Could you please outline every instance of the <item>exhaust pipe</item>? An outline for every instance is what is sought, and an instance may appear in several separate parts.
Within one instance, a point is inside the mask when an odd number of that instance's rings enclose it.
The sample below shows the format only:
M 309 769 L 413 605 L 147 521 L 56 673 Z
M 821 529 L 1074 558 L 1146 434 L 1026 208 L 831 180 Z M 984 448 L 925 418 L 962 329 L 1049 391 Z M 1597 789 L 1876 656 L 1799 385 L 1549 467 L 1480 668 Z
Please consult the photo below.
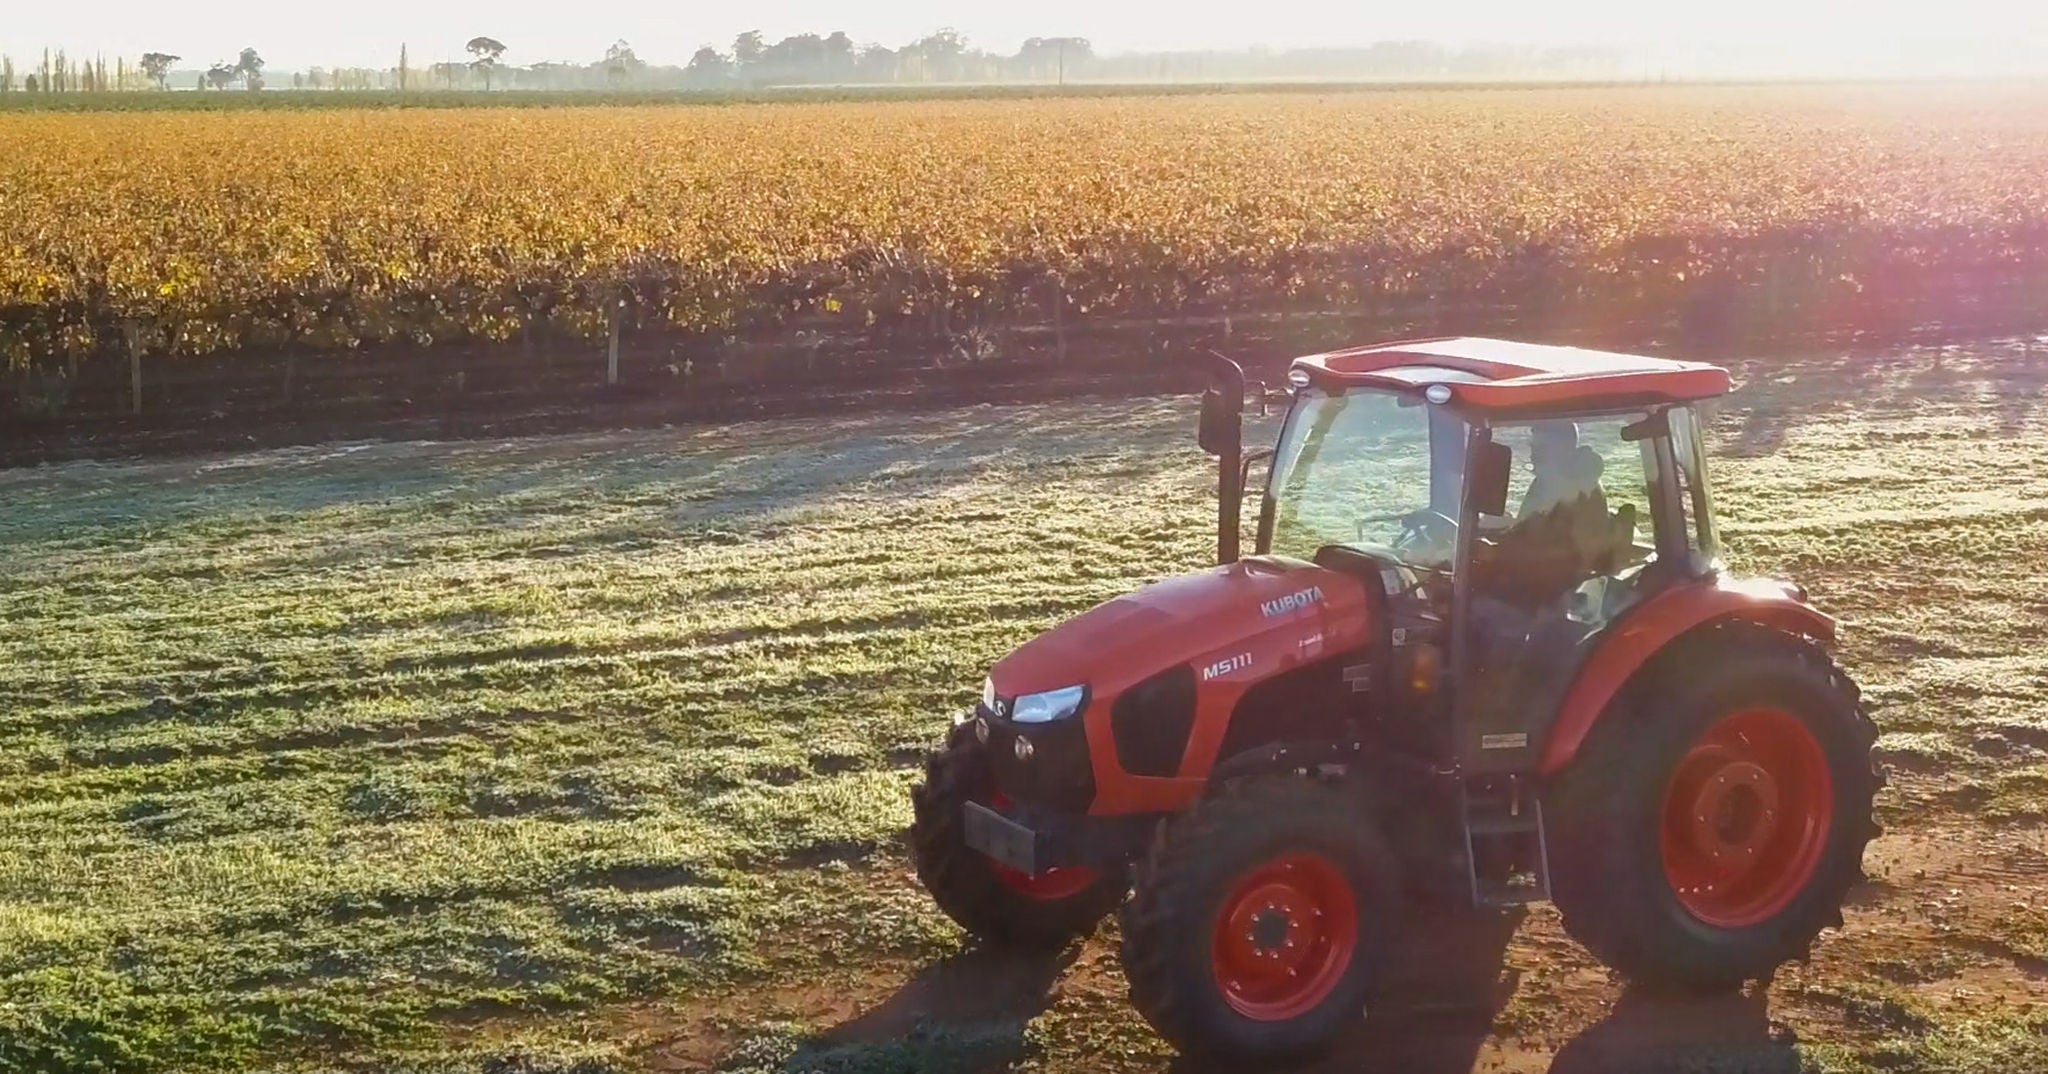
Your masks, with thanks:
M 1203 450 L 1218 457 L 1218 563 L 1227 565 L 1239 560 L 1242 487 L 1242 418 L 1246 381 L 1241 365 L 1212 351 L 1211 386 L 1203 393 L 1198 441 Z

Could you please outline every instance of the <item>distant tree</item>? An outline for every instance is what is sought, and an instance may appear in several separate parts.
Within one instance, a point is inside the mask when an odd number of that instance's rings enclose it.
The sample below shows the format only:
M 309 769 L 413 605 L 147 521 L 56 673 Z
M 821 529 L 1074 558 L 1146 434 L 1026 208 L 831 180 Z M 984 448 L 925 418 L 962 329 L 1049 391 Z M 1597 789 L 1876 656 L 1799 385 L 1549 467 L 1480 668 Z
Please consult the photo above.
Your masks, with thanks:
M 685 70 L 686 79 L 694 84 L 714 84 L 721 83 L 731 78 L 733 65 L 728 58 L 709 45 L 705 45 L 696 51 Z
M 869 44 L 858 49 L 854 58 L 855 80 L 871 82 L 888 82 L 897 80 L 900 74 L 899 65 L 899 55 L 896 51 L 877 44 Z
M 31 94 L 40 92 L 42 87 L 38 80 L 37 75 L 30 73 L 25 80 L 25 91 Z
M 223 63 L 214 63 L 204 75 L 205 80 L 213 89 L 224 90 L 232 83 L 239 73 L 239 68 L 235 65 L 231 65 Z
M 308 69 L 306 73 L 306 84 L 308 88 L 317 90 L 323 88 L 327 75 L 326 71 L 322 67 L 314 66 Z
M 835 31 L 823 41 L 826 75 L 833 81 L 845 81 L 851 78 L 855 63 L 855 44 L 844 31 Z
M 167 90 L 167 79 L 170 66 L 183 57 L 159 52 L 148 52 L 141 57 L 140 64 L 143 73 L 158 85 L 159 90 Z
M 254 48 L 245 48 L 240 51 L 238 61 L 230 70 L 244 78 L 246 89 L 253 91 L 262 89 L 261 71 L 266 62 Z
M 775 82 L 801 82 L 814 81 L 822 72 L 825 57 L 824 40 L 815 34 L 802 34 L 788 37 L 767 48 L 761 55 L 758 77 L 764 81 Z
M 7 56 L 0 56 L 0 93 L 12 92 L 14 88 L 15 70 L 13 60 Z
M 407 44 L 402 43 L 397 75 L 398 87 L 401 93 L 408 89 L 409 77 L 409 48 Z
M 753 66 L 760 61 L 765 50 L 764 38 L 760 31 L 754 30 L 739 34 L 735 39 L 733 50 L 733 61 L 743 69 Z
M 955 81 L 961 74 L 961 60 L 967 50 L 967 40 L 958 31 L 951 28 L 944 28 L 908 46 L 904 51 L 915 55 L 920 60 L 923 78 L 945 81 Z
M 493 72 L 497 67 L 503 54 L 507 49 L 506 45 L 492 38 L 485 36 L 478 36 L 470 40 L 464 48 L 474 57 L 470 65 L 472 69 L 479 70 L 483 73 L 486 91 L 490 90 Z
M 542 61 L 523 68 L 522 81 L 529 85 L 555 89 L 579 87 L 585 83 L 585 76 L 590 69 L 580 65 L 551 61 Z
M 294 72 L 292 81 L 294 90 L 301 90 L 305 88 L 305 78 L 303 73 Z
M 623 81 L 635 75 L 646 66 L 626 40 L 620 39 L 608 48 L 603 63 L 609 78 L 616 82 Z
M 1092 44 L 1084 37 L 1056 37 L 1052 38 L 1033 38 L 1025 41 L 1018 54 L 1017 60 L 1023 76 L 1029 78 L 1043 78 L 1050 77 L 1063 82 L 1067 74 L 1093 58 Z

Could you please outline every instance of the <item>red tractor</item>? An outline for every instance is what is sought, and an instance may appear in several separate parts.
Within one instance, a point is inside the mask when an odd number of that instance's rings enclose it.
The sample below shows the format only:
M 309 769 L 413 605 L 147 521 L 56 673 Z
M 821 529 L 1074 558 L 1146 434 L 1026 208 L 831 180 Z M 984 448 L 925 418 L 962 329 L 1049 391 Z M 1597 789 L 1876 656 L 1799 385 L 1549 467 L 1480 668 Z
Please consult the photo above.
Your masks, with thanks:
M 1133 1003 L 1163 1036 L 1187 1053 L 1266 1061 L 1313 1053 L 1359 1016 L 1386 971 L 1387 940 L 1416 896 L 1486 908 L 1553 899 L 1570 934 L 1640 987 L 1694 991 L 1729 990 L 1802 956 L 1839 911 L 1873 834 L 1874 726 L 1827 650 L 1836 628 L 1796 584 L 1728 578 L 1719 559 L 1698 405 L 1730 390 L 1729 373 L 1711 365 L 1471 337 L 1371 345 L 1295 360 L 1288 376 L 1292 399 L 1272 451 L 1241 452 L 1244 374 L 1229 362 L 1203 398 L 1199 442 L 1220 460 L 1219 566 L 1168 579 L 1097 606 L 1002 658 L 915 790 L 912 838 L 919 876 L 944 912 L 985 942 L 1060 946 L 1121 908 L 1122 957 Z M 1252 466 L 1267 461 L 1253 555 L 1239 556 L 1240 505 Z

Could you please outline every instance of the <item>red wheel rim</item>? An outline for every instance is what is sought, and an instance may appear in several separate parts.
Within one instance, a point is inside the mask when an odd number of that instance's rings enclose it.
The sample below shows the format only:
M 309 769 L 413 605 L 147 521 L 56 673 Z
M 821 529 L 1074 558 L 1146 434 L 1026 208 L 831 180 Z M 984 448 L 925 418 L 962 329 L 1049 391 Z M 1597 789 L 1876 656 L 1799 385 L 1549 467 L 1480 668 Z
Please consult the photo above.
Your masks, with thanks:
M 1026 873 L 990 859 L 990 864 L 998 880 L 1005 886 L 1030 898 L 1049 901 L 1073 897 L 1085 891 L 1098 880 L 1096 870 L 1081 866 L 1048 868 L 1036 874 Z M 998 790 L 991 790 L 989 797 L 989 807 L 1006 813 L 1012 802 Z
M 1219 908 L 1212 944 L 1212 968 L 1217 986 L 1233 1011 L 1256 1021 L 1282 1021 L 1306 1015 L 1331 994 L 1351 964 L 1358 938 L 1357 907 L 1350 882 L 1335 864 L 1319 854 L 1303 853 L 1284 856 L 1259 865 L 1238 880 Z
M 1806 886 L 1817 869 L 1831 829 L 1834 794 L 1825 751 L 1809 729 L 1792 714 L 1773 708 L 1742 710 L 1720 719 L 1696 742 L 1674 771 L 1664 796 L 1660 843 L 1666 878 L 1681 905 L 1702 923 L 1740 929 L 1762 923 L 1784 909 Z

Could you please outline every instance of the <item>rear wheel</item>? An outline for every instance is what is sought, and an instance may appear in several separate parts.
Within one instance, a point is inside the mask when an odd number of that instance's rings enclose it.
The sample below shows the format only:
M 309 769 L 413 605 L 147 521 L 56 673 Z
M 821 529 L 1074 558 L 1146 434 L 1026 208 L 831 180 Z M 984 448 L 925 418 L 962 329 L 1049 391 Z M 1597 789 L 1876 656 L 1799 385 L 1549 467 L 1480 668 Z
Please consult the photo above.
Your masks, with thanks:
M 969 800 L 1003 810 L 1010 804 L 994 787 L 982 747 L 972 736 L 956 730 L 945 749 L 927 759 L 925 781 L 913 788 L 912 850 L 917 874 L 942 911 L 970 933 L 993 942 L 1026 947 L 1056 947 L 1089 932 L 1123 900 L 1129 886 L 1128 869 L 1098 870 L 1082 867 L 1051 868 L 1035 875 L 1008 868 L 965 844 L 963 810 Z
M 1665 660 L 1632 692 L 1627 709 L 1606 715 L 1550 797 L 1554 894 L 1566 928 L 1598 956 L 1641 985 L 1665 991 L 1718 991 L 1769 975 L 1784 961 L 1804 958 L 1821 929 L 1841 923 L 1840 909 L 1848 888 L 1860 878 L 1863 849 L 1876 832 L 1871 803 L 1880 782 L 1870 758 L 1876 730 L 1860 708 L 1856 689 L 1817 646 L 1757 627 L 1729 627 Z
M 1133 1003 L 1153 1027 L 1184 1053 L 1254 1061 L 1295 1057 L 1320 1050 L 1358 1016 L 1381 963 L 1387 926 L 1400 898 L 1395 864 L 1358 797 L 1341 786 L 1281 775 L 1235 784 L 1166 824 L 1140 871 L 1134 896 L 1124 909 L 1122 957 Z

